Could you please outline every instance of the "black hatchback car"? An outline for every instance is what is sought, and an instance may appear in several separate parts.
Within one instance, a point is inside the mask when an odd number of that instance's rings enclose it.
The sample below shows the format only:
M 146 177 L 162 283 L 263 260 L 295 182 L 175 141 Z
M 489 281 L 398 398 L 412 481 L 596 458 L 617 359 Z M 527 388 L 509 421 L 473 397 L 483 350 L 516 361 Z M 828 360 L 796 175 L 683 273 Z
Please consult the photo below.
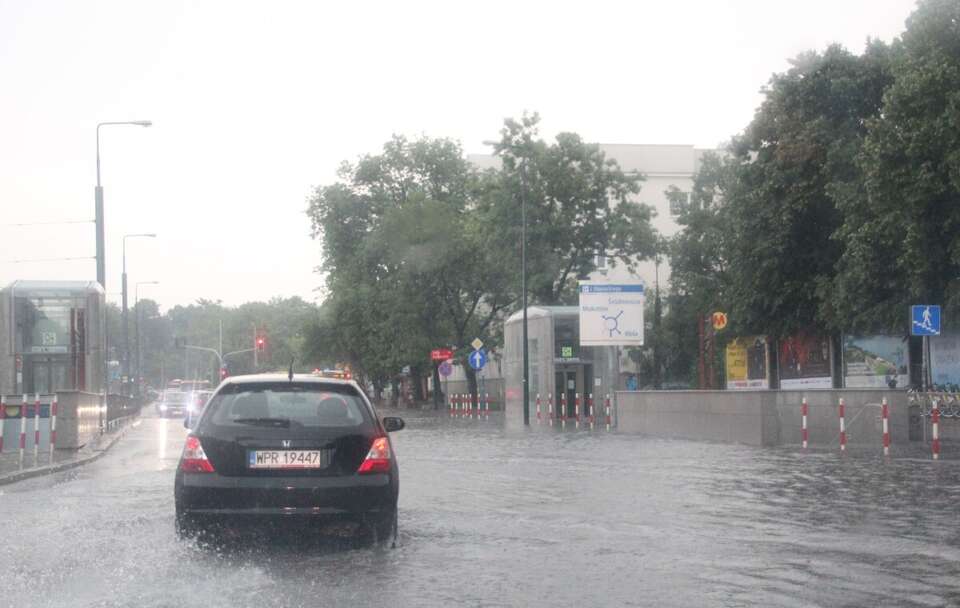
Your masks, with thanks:
M 389 416 L 382 419 L 355 382 L 310 376 L 280 374 L 230 377 L 221 384 L 197 420 L 193 420 L 175 476 L 175 500 L 177 532 L 187 536 L 224 522 L 295 521 L 320 524 L 347 522 L 373 534 L 382 543 L 396 534 L 399 470 L 388 432 L 403 429 L 403 419 Z

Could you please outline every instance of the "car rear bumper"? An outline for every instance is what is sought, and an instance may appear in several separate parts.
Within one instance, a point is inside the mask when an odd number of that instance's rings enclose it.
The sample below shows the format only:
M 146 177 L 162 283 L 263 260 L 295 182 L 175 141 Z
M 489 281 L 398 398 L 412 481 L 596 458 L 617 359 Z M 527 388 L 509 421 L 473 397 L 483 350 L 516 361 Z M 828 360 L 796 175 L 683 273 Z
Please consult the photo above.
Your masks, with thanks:
M 396 487 L 389 474 L 357 475 L 338 477 L 283 477 L 267 478 L 247 476 L 228 477 L 213 473 L 186 473 L 178 471 L 175 488 L 176 505 L 179 513 L 205 517 L 313 517 L 367 519 L 378 516 L 391 516 L 396 509 L 397 497 Z

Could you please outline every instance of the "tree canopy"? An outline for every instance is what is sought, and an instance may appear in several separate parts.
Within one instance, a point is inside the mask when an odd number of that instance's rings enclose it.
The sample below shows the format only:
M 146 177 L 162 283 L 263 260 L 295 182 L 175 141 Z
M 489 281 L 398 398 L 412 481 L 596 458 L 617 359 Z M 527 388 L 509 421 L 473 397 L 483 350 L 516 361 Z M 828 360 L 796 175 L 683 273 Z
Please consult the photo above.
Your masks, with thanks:
M 562 133 L 550 144 L 537 137 L 537 115 L 506 121 L 494 149 L 501 166 L 483 172 L 467 161 L 458 143 L 445 139 L 392 137 L 379 154 L 362 156 L 356 163 L 343 163 L 336 183 L 318 187 L 311 196 L 307 213 L 321 247 L 327 296 L 317 324 L 308 331 L 310 353 L 347 362 L 379 388 L 396 379 L 402 368 L 409 366 L 412 377 L 438 376 L 428 357 L 431 348 L 454 346 L 473 388 L 475 379 L 465 360 L 474 336 L 493 346 L 501 344 L 502 320 L 519 303 L 521 211 L 526 206 L 529 301 L 550 304 L 569 300 L 576 292 L 576 280 L 594 271 L 597 254 L 605 251 L 628 265 L 653 253 L 656 238 L 650 223 L 651 209 L 632 201 L 642 176 L 626 174 L 594 145 L 585 144 L 576 134 Z
M 777 337 L 808 329 L 832 333 L 869 332 L 908 334 L 907 306 L 918 303 L 944 303 L 946 317 L 957 319 L 960 294 L 960 129 L 960 5 L 950 0 L 923 0 L 913 13 L 901 38 L 889 45 L 870 40 L 860 56 L 836 46 L 800 54 L 785 73 L 773 75 L 753 120 L 718 156 L 705 158 L 696 178 L 690 206 L 679 219 L 682 229 L 671 242 L 672 298 L 668 314 L 688 314 L 687 323 L 696 323 L 696 316 L 718 308 L 730 313 L 732 335 L 766 334 Z M 696 351 L 695 336 L 681 348 Z

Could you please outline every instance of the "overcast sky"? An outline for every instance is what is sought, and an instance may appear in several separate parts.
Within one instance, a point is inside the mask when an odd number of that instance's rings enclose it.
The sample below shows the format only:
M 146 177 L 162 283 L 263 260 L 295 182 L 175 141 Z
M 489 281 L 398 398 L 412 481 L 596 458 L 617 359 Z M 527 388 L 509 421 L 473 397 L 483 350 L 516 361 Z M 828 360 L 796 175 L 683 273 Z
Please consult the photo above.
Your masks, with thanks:
M 504 117 L 539 111 L 545 136 L 574 130 L 590 141 L 613 143 L 682 143 L 713 147 L 748 125 L 770 74 L 787 69 L 790 56 L 836 42 L 860 53 L 868 36 L 889 41 L 900 34 L 915 3 L 907 0 L 707 1 L 455 2 L 177 2 L 0 0 L 0 285 L 16 279 L 96 279 L 94 260 L 11 264 L 12 260 L 95 255 L 93 223 L 17 227 L 16 223 L 93 220 L 97 122 L 152 119 L 154 127 L 104 127 L 100 141 L 106 210 L 108 298 L 119 300 L 122 236 L 134 232 L 157 232 L 159 238 L 128 240 L 127 263 L 131 288 L 136 281 L 161 281 L 140 291 L 166 308 L 208 297 L 230 304 L 294 295 L 316 299 L 319 244 L 310 238 L 305 202 L 313 186 L 333 182 L 339 161 L 378 151 L 391 134 L 446 136 L 460 140 L 466 152 L 484 152 L 483 140 L 496 138 Z

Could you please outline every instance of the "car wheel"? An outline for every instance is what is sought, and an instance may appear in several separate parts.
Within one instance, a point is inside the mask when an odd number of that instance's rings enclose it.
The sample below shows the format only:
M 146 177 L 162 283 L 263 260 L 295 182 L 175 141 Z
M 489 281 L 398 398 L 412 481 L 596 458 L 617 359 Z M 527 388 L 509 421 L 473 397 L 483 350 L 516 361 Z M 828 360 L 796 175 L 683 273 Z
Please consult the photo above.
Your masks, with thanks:
M 364 528 L 363 534 L 365 543 L 383 547 L 389 544 L 395 545 L 396 541 L 398 521 L 397 510 L 393 509 L 390 513 L 372 520 Z

